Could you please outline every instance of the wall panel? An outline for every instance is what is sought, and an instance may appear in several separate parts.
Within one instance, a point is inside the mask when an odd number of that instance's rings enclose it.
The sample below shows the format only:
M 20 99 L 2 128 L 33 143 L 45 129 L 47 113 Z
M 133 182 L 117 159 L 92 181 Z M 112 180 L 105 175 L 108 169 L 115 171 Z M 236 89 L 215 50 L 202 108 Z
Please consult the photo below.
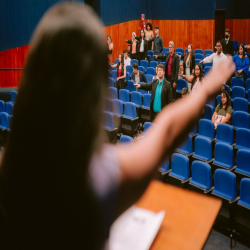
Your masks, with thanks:
M 236 40 L 240 43 L 245 42 L 248 44 L 250 44 L 250 19 L 227 19 L 225 24 L 225 28 L 230 30 L 232 40 Z

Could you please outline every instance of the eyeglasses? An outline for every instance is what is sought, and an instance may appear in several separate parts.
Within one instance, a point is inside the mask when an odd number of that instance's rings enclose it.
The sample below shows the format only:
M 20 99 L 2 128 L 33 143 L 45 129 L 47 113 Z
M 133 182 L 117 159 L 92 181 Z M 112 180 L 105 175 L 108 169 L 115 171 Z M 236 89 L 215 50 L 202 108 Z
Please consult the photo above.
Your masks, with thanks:
M 168 48 L 172 48 L 174 47 L 170 47 Z

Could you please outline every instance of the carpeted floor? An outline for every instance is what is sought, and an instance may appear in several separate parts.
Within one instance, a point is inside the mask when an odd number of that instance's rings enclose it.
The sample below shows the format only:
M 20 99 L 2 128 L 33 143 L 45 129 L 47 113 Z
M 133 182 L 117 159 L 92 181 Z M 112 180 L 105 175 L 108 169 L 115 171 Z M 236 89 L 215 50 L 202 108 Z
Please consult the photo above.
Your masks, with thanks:
M 226 236 L 215 230 L 212 230 L 211 234 L 210 234 L 204 247 L 203 250 L 228 250 L 230 245 L 230 238 Z M 250 250 L 250 248 L 247 247 L 237 242 L 236 246 L 232 249 L 235 250 Z

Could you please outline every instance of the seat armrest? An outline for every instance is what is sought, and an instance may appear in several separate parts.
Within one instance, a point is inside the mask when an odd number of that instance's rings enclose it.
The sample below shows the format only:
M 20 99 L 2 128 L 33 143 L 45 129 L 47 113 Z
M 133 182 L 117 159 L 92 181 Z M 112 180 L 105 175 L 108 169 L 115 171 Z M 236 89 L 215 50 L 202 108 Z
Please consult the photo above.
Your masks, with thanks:
M 232 205 L 237 203 L 240 198 L 239 196 L 237 197 L 233 200 L 229 200 L 229 204 L 231 204 Z
M 188 180 L 183 181 L 183 185 L 184 184 L 188 182 L 193 178 L 191 177 L 187 179 Z

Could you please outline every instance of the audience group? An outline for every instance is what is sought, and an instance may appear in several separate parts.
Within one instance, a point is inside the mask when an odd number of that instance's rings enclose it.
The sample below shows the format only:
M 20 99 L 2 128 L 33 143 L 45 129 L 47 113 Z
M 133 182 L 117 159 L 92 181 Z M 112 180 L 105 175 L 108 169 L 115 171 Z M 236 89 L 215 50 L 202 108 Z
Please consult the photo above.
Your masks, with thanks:
M 137 59 L 139 64 L 141 60 L 147 60 L 149 64 L 152 59 L 159 63 L 155 69 L 156 73 L 151 83 L 148 84 L 144 72 L 138 70 L 138 66 L 135 62 L 132 66 L 133 70 L 131 78 L 135 83 L 136 87 L 144 90 L 151 91 L 151 107 L 150 105 L 151 119 L 153 120 L 163 107 L 176 99 L 176 90 L 178 79 L 186 79 L 188 88 L 184 88 L 181 93 L 183 97 L 194 94 L 198 90 L 205 80 L 204 77 L 202 64 L 211 63 L 215 66 L 221 62 L 225 62 L 228 56 L 232 56 L 235 66 L 235 71 L 234 75 L 243 79 L 246 84 L 249 68 L 249 59 L 246 53 L 246 49 L 250 49 L 250 45 L 240 44 L 238 53 L 234 54 L 234 45 L 233 41 L 230 37 L 230 30 L 225 29 L 225 38 L 216 42 L 216 52 L 207 56 L 198 63 L 195 63 L 195 58 L 192 44 L 188 44 L 186 55 L 178 55 L 175 51 L 175 45 L 173 41 L 168 42 L 169 52 L 163 55 L 163 40 L 159 33 L 159 27 L 156 25 L 153 34 L 152 24 L 148 23 L 145 30 L 140 30 L 140 36 L 136 36 L 135 32 L 132 33 L 132 38 L 125 41 L 129 44 L 128 51 L 126 48 L 119 56 L 119 62 L 113 65 L 110 55 L 110 51 L 112 55 L 113 44 L 110 36 L 107 37 L 107 43 L 109 48 L 108 52 L 110 65 L 113 68 L 117 69 L 117 82 L 116 86 L 118 91 L 122 88 L 126 88 L 126 66 L 131 65 L 131 59 Z M 232 113 L 232 108 L 230 105 L 230 98 L 228 93 L 225 89 L 225 81 L 221 88 L 221 103 L 215 109 L 212 119 L 216 128 L 218 123 L 231 123 Z M 153 50 L 153 59 L 148 54 L 148 50 Z M 165 61 L 165 66 L 160 62 Z

